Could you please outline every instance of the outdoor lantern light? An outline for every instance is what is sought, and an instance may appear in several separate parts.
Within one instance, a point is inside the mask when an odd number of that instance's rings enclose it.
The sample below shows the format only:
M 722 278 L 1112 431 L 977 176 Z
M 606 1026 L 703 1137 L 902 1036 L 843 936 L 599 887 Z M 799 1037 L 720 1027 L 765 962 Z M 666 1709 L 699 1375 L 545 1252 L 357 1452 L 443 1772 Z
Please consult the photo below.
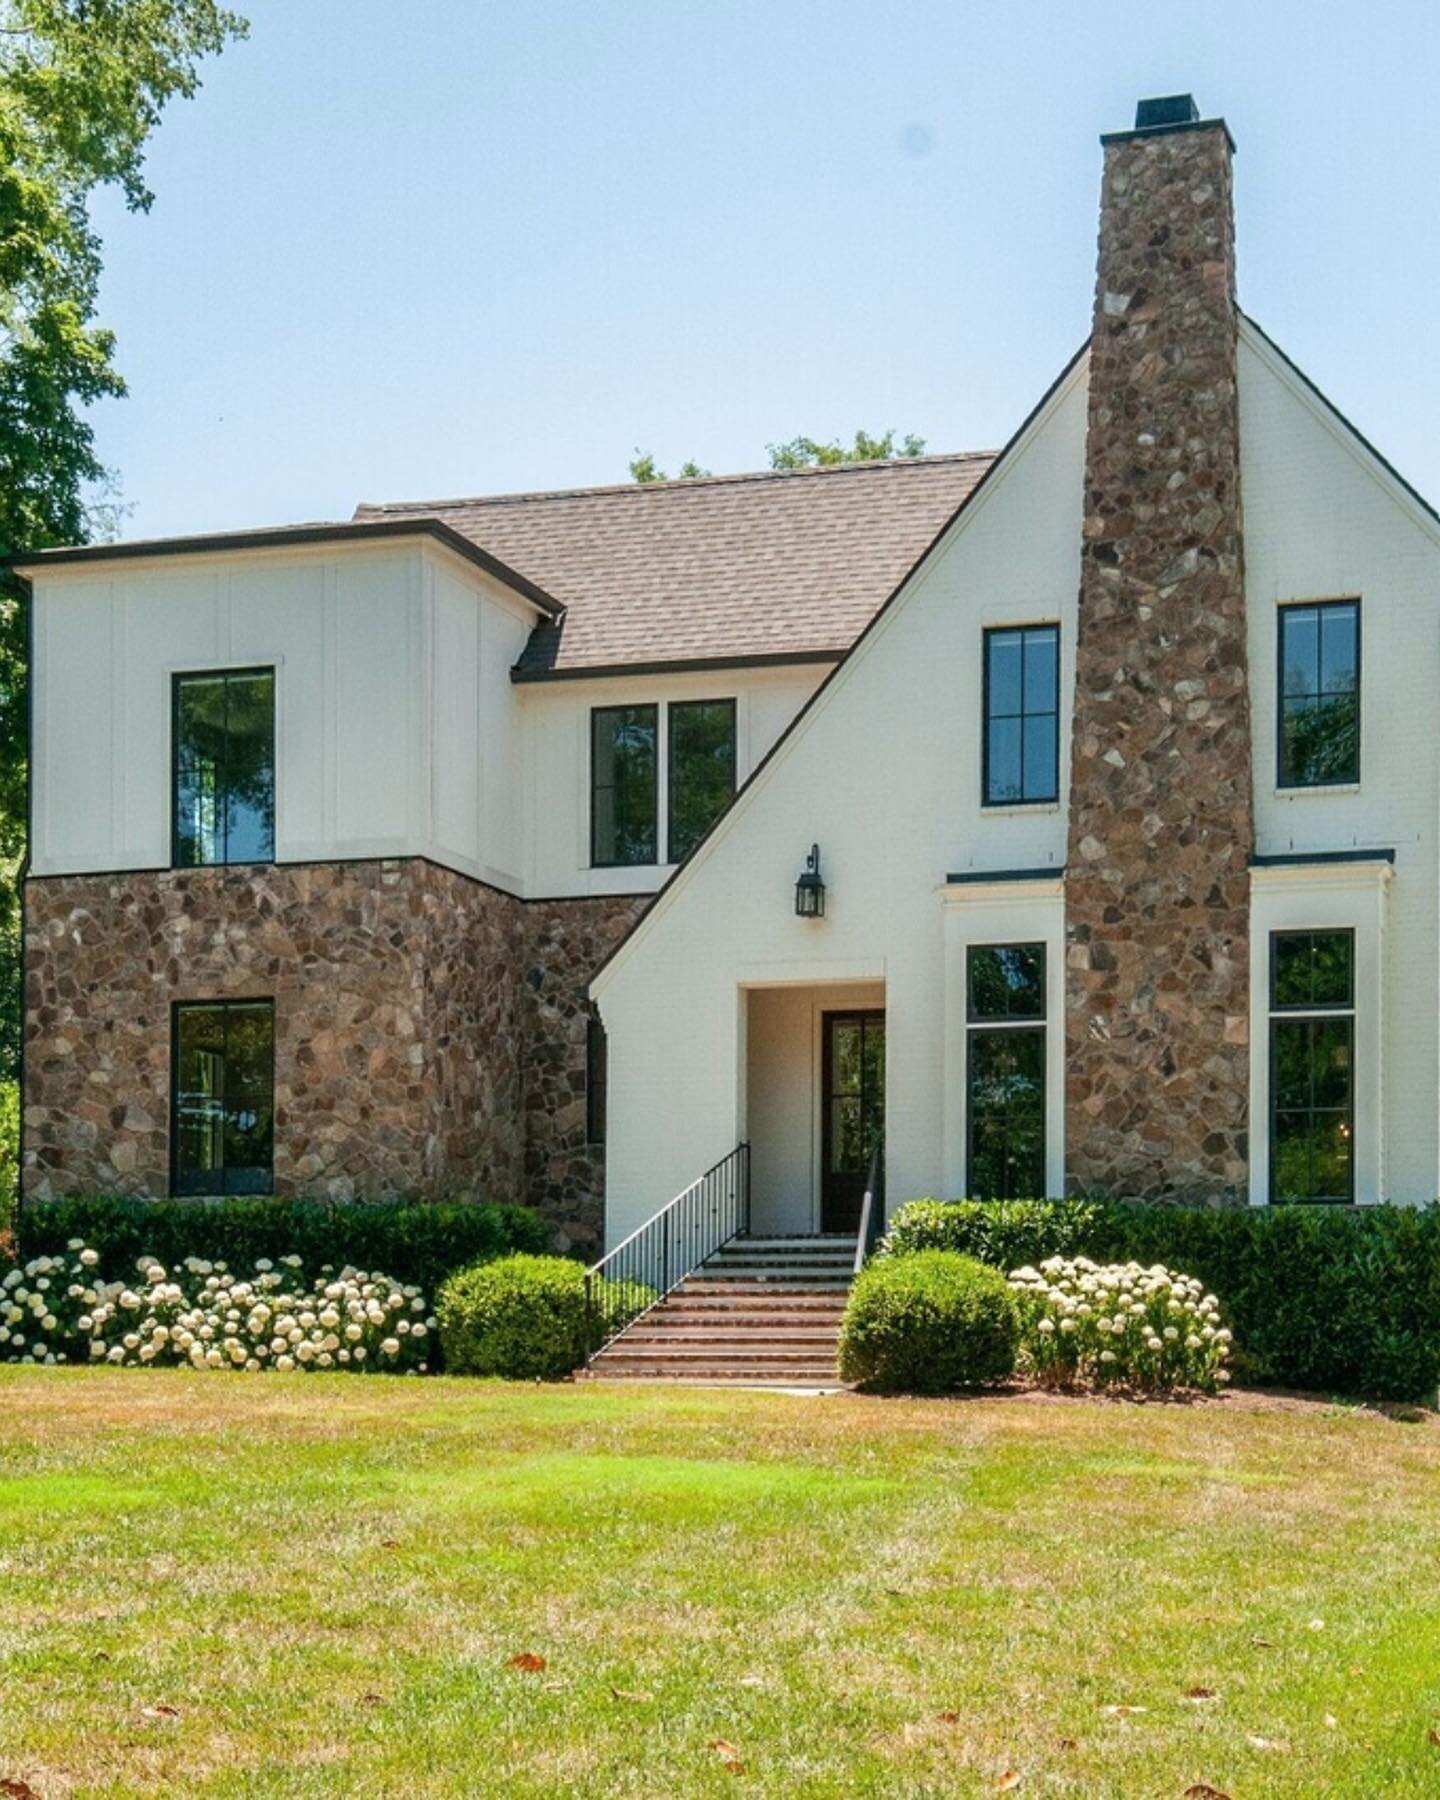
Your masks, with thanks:
M 807 859 L 805 868 L 797 880 L 795 906 L 797 916 L 804 918 L 822 918 L 825 911 L 825 887 L 819 871 L 820 855 L 818 845 L 813 845 Z

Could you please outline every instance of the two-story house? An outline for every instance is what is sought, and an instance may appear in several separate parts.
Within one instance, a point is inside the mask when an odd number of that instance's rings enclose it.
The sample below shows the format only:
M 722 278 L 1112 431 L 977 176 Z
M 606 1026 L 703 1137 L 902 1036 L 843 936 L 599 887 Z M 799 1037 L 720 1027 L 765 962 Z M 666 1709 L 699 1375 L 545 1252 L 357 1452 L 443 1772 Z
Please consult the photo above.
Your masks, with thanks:
M 1440 1191 L 1440 774 L 1431 722 L 1440 692 L 1440 520 L 1237 307 L 1229 131 L 1184 100 L 1143 103 L 1134 129 L 1107 137 L 1093 332 L 1002 453 L 426 505 L 364 506 L 342 524 L 48 552 L 23 565 L 34 594 L 31 851 L 26 900 L 25 1191 L 447 1193 L 533 1199 L 576 1245 L 617 1240 L 744 1141 L 756 1231 L 851 1231 L 871 1155 L 882 1146 L 888 1194 L 1097 1191 L 1241 1201 L 1427 1201 Z

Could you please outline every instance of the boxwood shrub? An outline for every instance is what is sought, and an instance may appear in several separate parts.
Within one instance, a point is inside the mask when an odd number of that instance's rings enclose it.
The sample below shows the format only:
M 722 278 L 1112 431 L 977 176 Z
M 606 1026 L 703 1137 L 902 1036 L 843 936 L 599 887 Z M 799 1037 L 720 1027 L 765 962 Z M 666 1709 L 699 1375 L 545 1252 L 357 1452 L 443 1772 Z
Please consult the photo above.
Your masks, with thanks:
M 1161 1263 L 1196 1277 L 1219 1297 L 1236 1337 L 1236 1378 L 1314 1391 L 1397 1400 L 1434 1399 L 1440 1382 L 1440 1206 L 1207 1208 L 1114 1202 L 988 1203 L 924 1200 L 900 1209 L 885 1240 L 887 1257 L 933 1248 L 964 1249 L 999 1267 L 1037 1264 L 1047 1256 L 1085 1254 L 1099 1261 Z
M 872 1260 L 855 1281 L 844 1313 L 839 1348 L 841 1377 L 878 1392 L 943 1393 L 1001 1378 L 1014 1370 L 1018 1344 L 1018 1304 L 1002 1273 L 978 1261 L 946 1251 L 933 1250 Z
M 587 1322 L 583 1267 L 576 1261 L 560 1257 L 519 1254 L 457 1272 L 441 1287 L 436 1306 L 445 1365 L 450 1373 L 525 1379 L 561 1379 L 573 1373 L 585 1359 Z
M 251 1268 L 257 1259 L 299 1254 L 308 1270 L 328 1264 L 380 1270 L 401 1283 L 418 1285 L 431 1295 L 454 1270 L 517 1252 L 539 1252 L 548 1248 L 548 1232 L 538 1213 L 527 1207 L 393 1201 L 341 1202 L 255 1198 L 153 1200 L 110 1196 L 27 1203 L 21 1214 L 20 1247 L 23 1258 L 63 1253 L 68 1242 L 78 1238 L 99 1251 L 106 1267 L 130 1269 L 141 1255 L 149 1255 L 168 1267 L 179 1267 L 187 1256 L 225 1260 L 235 1268 Z

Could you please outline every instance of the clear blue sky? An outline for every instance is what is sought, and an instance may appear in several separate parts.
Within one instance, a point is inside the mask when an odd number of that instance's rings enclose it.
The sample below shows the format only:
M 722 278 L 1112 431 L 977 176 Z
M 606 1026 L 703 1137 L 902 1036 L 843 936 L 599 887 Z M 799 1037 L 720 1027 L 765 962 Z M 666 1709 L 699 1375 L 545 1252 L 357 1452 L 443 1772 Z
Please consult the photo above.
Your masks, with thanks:
M 134 219 L 108 198 L 96 210 L 108 249 L 103 304 L 132 393 L 96 411 L 100 448 L 133 508 L 125 536 L 349 515 L 354 503 L 621 480 L 637 444 L 672 469 L 688 455 L 717 471 L 763 466 L 767 441 L 898 427 L 945 451 L 1003 443 L 1088 330 L 1102 130 L 1129 126 L 1137 97 L 1189 90 L 1237 136 L 1241 302 L 1424 493 L 1440 500 L 1440 6 L 1396 0 L 1339 8 L 1309 1 L 1019 0 L 231 0 L 252 18 L 252 38 L 208 66 L 201 94 L 167 114 L 149 160 L 155 210 Z

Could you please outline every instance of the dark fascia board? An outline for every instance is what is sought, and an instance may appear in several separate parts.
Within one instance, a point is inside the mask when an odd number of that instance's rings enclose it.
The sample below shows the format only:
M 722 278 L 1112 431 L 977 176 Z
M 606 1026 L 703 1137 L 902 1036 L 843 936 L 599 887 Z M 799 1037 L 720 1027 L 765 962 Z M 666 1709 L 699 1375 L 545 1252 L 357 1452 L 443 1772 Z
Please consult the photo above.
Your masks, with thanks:
M 1223 131 L 1232 154 L 1237 153 L 1237 146 L 1225 120 L 1219 117 L 1210 119 L 1183 121 L 1168 124 L 1101 134 L 1100 141 L 1103 147 L 1141 139 L 1174 135 L 1218 128 Z
M 1267 854 L 1253 854 L 1250 859 L 1250 866 L 1256 868 L 1382 862 L 1394 865 L 1397 851 L 1393 848 L 1385 848 Z
M 627 676 L 669 674 L 808 665 L 836 664 L 848 653 L 844 646 L 831 649 L 745 654 L 684 659 L 667 659 L 551 669 L 527 669 L 517 663 L 510 671 L 511 681 L 517 684 L 542 683 L 588 679 L 595 680 Z
M 62 547 L 14 557 L 2 564 L 28 580 L 38 571 L 57 566 L 99 564 L 111 561 L 182 555 L 205 555 L 334 543 L 339 544 L 430 537 L 466 561 L 488 573 L 551 617 L 560 617 L 565 605 L 439 518 L 410 517 L 350 523 L 342 521 L 191 536 Z
M 655 894 L 655 906 L 695 862 L 700 850 L 798 730 L 858 650 L 878 627 L 914 578 L 945 539 L 950 530 L 986 490 L 1006 464 L 1012 452 L 1089 351 L 1092 339 L 1087 336 L 1037 401 L 967 495 L 961 500 L 907 569 L 852 644 L 787 725 L 732 798 L 730 804 L 692 850 L 685 863 L 679 864 Z M 618 956 L 654 909 L 654 905 L 622 936 L 591 977 L 591 987 Z
M 1242 310 L 1240 315 L 1325 410 L 1380 466 L 1436 524 L 1440 524 L 1440 511 L 1403 476 L 1393 465 L 1252 316 Z
M 1060 879 L 1064 877 L 1066 865 L 990 871 L 970 871 L 946 874 L 945 885 L 961 885 L 1012 882 L 1019 883 Z

